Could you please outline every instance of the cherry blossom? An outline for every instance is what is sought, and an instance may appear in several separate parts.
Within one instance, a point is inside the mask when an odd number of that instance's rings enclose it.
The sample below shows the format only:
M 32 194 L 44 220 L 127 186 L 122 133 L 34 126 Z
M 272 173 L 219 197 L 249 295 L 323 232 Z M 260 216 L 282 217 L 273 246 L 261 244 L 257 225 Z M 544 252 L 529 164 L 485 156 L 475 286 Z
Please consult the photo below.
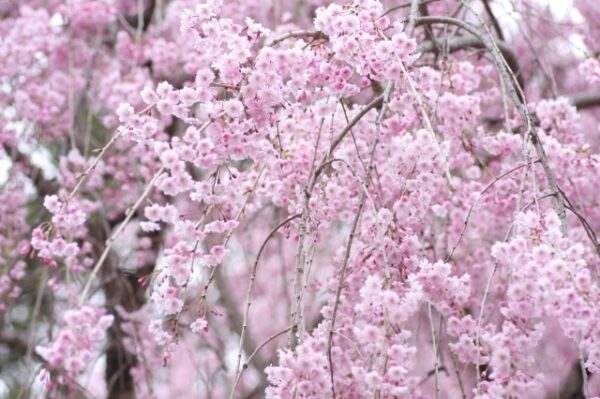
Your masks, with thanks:
M 600 397 L 600 264 L 598 184 L 600 177 L 598 126 L 600 9 L 593 0 L 551 1 L 366 0 L 332 1 L 114 0 L 0 1 L 0 302 L 1 396 L 19 388 L 21 397 L 194 398 L 463 398 Z

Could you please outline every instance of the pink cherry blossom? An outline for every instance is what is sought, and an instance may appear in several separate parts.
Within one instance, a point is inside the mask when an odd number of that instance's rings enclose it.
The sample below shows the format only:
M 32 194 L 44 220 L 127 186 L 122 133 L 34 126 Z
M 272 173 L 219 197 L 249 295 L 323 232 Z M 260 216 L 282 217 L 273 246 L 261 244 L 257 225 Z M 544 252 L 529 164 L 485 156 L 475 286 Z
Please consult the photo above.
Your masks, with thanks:
M 0 2 L 0 359 L 5 387 L 22 387 L 22 397 L 169 398 L 507 398 L 600 397 L 599 146 L 600 64 L 598 54 L 600 8 L 593 0 L 575 0 L 566 5 L 547 1 L 313 0 L 309 1 L 207 0 L 25 0 Z

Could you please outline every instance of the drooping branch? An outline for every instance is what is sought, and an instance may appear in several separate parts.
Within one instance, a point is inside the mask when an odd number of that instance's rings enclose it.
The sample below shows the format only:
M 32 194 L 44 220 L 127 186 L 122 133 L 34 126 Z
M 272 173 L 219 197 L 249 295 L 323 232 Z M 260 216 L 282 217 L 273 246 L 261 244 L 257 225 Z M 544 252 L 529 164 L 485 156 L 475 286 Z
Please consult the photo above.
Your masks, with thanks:
M 254 263 L 252 269 L 250 277 L 250 281 L 247 292 L 246 305 L 240 336 L 240 342 L 237 360 L 236 373 L 236 380 L 239 378 L 242 353 L 244 346 L 244 339 L 246 334 L 249 315 L 256 276 L 257 271 L 260 258 L 269 241 L 279 230 L 281 228 L 302 215 L 296 214 L 287 218 L 276 226 L 268 235 L 266 239 L 263 242 L 258 252 Z M 234 391 L 233 389 L 230 397 L 233 397 Z
M 566 218 L 565 201 L 563 196 L 559 190 L 555 173 L 550 167 L 545 151 L 536 131 L 532 116 L 528 109 L 522 87 L 519 83 L 517 78 L 508 66 L 508 64 L 495 41 L 480 31 L 473 25 L 467 22 L 455 18 L 440 16 L 431 16 L 427 17 L 419 17 L 416 24 L 449 24 L 457 26 L 477 37 L 483 44 L 492 57 L 494 63 L 499 73 L 502 84 L 508 93 L 516 108 L 524 124 L 525 129 L 524 134 L 524 141 L 526 142 L 530 139 L 533 145 L 537 155 L 542 165 L 550 188 L 554 194 L 555 200 L 556 211 L 561 223 L 561 232 L 563 236 L 567 236 L 567 225 Z
M 292 327 L 290 331 L 289 344 L 292 349 L 295 348 L 296 344 L 301 315 L 302 306 L 301 302 L 302 298 L 301 278 L 304 272 L 303 260 L 304 248 L 304 241 L 306 233 L 306 229 L 309 219 L 309 208 L 308 204 L 313 190 L 318 181 L 319 177 L 330 163 L 330 159 L 336 149 L 346 136 L 359 121 L 371 110 L 380 106 L 382 110 L 385 96 L 390 94 L 385 91 L 376 96 L 355 115 L 332 141 L 328 150 L 316 168 L 314 166 L 314 160 L 309 174 L 310 178 L 304 190 L 304 201 L 303 210 L 301 215 L 299 241 L 295 274 L 294 281 L 294 303 L 291 310 L 290 317 Z M 316 161 L 316 150 L 314 154 Z
M 114 233 L 107 239 L 105 248 L 89 276 L 79 300 L 80 305 L 83 305 L 86 299 L 94 279 L 100 270 L 104 262 L 109 255 L 113 244 L 118 236 L 119 236 L 142 203 L 150 193 L 156 181 L 164 171 L 164 167 L 158 170 L 146 187 L 144 191 L 133 206 L 127 211 L 127 215 L 125 219 Z
M 236 378 L 232 388 L 232 395 L 235 391 L 241 378 L 242 373 L 247 369 L 251 361 L 257 356 L 261 349 L 278 337 L 288 332 L 292 329 L 292 326 L 289 326 L 270 336 L 264 341 L 249 355 L 247 360 L 242 366 L 239 373 Z M 264 386 L 258 384 L 257 388 L 259 388 L 254 390 L 246 397 L 251 398 L 260 391 L 264 390 Z
M 333 337 L 335 329 L 335 322 L 342 289 L 344 284 L 345 274 L 349 262 L 351 247 L 352 249 L 353 242 L 367 197 L 369 187 L 371 182 L 371 174 L 374 167 L 374 158 L 376 149 L 379 141 L 380 125 L 386 109 L 386 105 L 391 95 L 394 83 L 390 81 L 386 83 L 382 99 L 383 103 L 376 121 L 376 134 L 371 147 L 368 166 L 365 178 L 365 188 L 362 192 L 351 229 L 346 247 L 343 261 L 339 276 L 329 330 L 327 345 L 327 353 L 333 399 L 336 396 L 335 391 L 332 355 Z
M 507 69 L 508 62 L 501 50 L 497 41 L 491 39 L 482 32 L 475 26 L 467 22 L 455 18 L 442 16 L 429 16 L 425 17 L 419 17 L 416 22 L 417 26 L 423 25 L 440 24 L 445 24 L 454 25 L 466 31 L 477 38 L 485 49 L 488 50 L 500 74 L 502 81 L 514 101 L 520 112 L 522 112 L 521 105 L 525 106 L 524 97 L 522 90 L 524 86 L 518 81 L 512 68 Z M 522 119 L 527 119 L 524 114 Z

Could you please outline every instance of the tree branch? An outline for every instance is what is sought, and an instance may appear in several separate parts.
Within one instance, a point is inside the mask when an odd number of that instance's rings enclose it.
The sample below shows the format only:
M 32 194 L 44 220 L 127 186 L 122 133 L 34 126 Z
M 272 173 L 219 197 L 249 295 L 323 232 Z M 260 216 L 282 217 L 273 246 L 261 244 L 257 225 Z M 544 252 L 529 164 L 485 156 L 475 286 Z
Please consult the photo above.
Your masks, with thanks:
M 504 35 L 502 30 L 497 19 L 494 14 L 489 3 L 489 0 L 482 0 L 482 2 L 486 11 L 486 12 L 490 18 L 493 26 L 500 40 L 504 41 Z
M 582 93 L 569 97 L 569 102 L 578 109 L 580 110 L 593 107 L 600 106 L 600 91 L 596 92 Z
M 365 178 L 365 188 L 362 192 L 354 220 L 350 232 L 338 281 L 329 330 L 327 345 L 327 353 L 331 383 L 331 387 L 333 398 L 335 399 L 335 390 L 333 366 L 332 355 L 333 336 L 334 334 L 336 317 L 339 305 L 342 289 L 344 284 L 345 274 L 349 261 L 350 253 L 358 226 L 367 197 L 368 191 L 371 181 L 371 175 L 374 165 L 374 158 L 376 149 L 379 142 L 380 126 L 384 114 L 386 109 L 386 105 L 391 95 L 393 87 L 393 81 L 387 81 L 382 98 L 383 103 L 376 121 L 376 133 L 370 151 L 369 162 Z
M 445 41 L 449 52 L 453 52 L 469 48 L 487 49 L 487 48 L 484 42 L 479 37 L 468 35 L 455 37 Z M 502 41 L 496 41 L 496 44 L 509 67 L 515 76 L 520 86 L 524 88 L 524 83 L 522 75 L 520 73 L 520 67 L 516 55 L 506 43 Z M 433 41 L 427 40 L 418 45 L 415 51 L 418 53 L 432 52 L 436 51 L 436 47 Z M 443 42 L 443 39 L 437 38 L 437 42 Z
M 561 232 L 563 236 L 567 235 L 567 226 L 565 204 L 565 200 L 558 187 L 556 176 L 550 167 L 548 161 L 544 148 L 535 129 L 532 116 L 528 109 L 522 88 L 515 75 L 507 66 L 507 62 L 495 41 L 481 32 L 474 26 L 467 22 L 453 18 L 441 16 L 433 16 L 428 17 L 420 17 L 416 20 L 418 24 L 432 24 L 436 23 L 447 24 L 458 26 L 475 36 L 481 41 L 489 52 L 499 73 L 501 82 L 506 89 L 516 107 L 525 127 L 524 138 L 525 144 L 530 138 L 538 157 L 542 165 L 550 188 L 555 195 L 555 201 L 556 211 L 561 223 Z

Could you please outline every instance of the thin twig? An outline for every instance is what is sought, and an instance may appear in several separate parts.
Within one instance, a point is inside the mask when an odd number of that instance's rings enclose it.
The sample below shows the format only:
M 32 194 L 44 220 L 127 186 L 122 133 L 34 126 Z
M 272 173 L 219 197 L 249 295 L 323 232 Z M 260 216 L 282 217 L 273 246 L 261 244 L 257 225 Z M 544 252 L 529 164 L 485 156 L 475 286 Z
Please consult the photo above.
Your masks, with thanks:
M 301 216 L 300 214 L 296 214 L 289 217 L 280 223 L 273 229 L 271 231 L 263 242 L 258 252 L 251 271 L 250 280 L 247 293 L 246 302 L 246 307 L 240 337 L 240 341 L 237 359 L 236 372 L 236 380 L 239 378 L 241 361 L 245 335 L 247 330 L 247 326 L 250 310 L 255 279 L 260 258 L 266 246 L 271 239 L 279 230 L 281 228 L 293 220 Z M 235 390 L 232 390 L 230 394 L 230 398 L 233 398 Z
M 329 368 L 331 383 L 332 394 L 335 399 L 334 375 L 332 358 L 331 356 L 336 317 L 339 305 L 341 293 L 344 283 L 345 274 L 348 264 L 351 250 L 353 242 L 367 197 L 364 191 L 361 195 L 356 213 L 349 236 L 339 276 L 333 308 L 327 344 L 327 353 L 329 364 Z M 374 161 L 375 151 L 379 142 L 380 126 L 388 102 L 392 92 L 393 84 L 392 80 L 386 83 L 382 98 L 383 103 L 378 117 L 376 121 L 376 132 L 370 152 L 369 162 L 365 179 L 365 186 L 368 190 L 371 182 L 371 174 L 373 169 Z
M 96 167 L 106 152 L 117 140 L 123 132 L 123 130 L 119 130 L 101 149 L 98 155 L 90 165 L 84 172 L 79 175 L 78 180 L 75 186 L 68 196 L 66 202 L 72 199 L 81 186 L 87 179 L 89 175 Z M 150 110 L 154 105 L 153 103 L 137 113 L 138 114 L 142 114 Z
M 284 334 L 292 329 L 292 326 L 290 326 L 272 335 L 252 352 L 246 361 L 243 365 L 232 387 L 232 396 L 235 391 L 238 385 L 242 375 L 245 370 L 247 369 L 250 362 L 259 351 L 270 342 L 276 338 Z
M 79 305 L 81 306 L 85 301 L 94 279 L 108 256 L 111 249 L 116 239 L 122 232 L 137 210 L 142 203 L 149 194 L 156 181 L 162 174 L 166 167 L 163 167 L 158 170 L 146 187 L 144 191 L 132 207 L 127 210 L 127 216 L 115 232 L 107 239 L 105 248 L 93 269 L 86 283 L 83 291 L 80 297 Z
M 322 32 L 318 31 L 313 31 L 301 30 L 299 31 L 295 31 L 289 32 L 277 38 L 270 42 L 267 46 L 271 47 L 276 45 L 288 39 L 293 38 L 311 37 L 314 40 L 328 40 L 328 36 Z
M 428 303 L 428 317 L 430 324 L 432 338 L 432 342 L 435 360 L 434 367 L 434 378 L 435 398 L 437 399 L 439 396 L 439 360 L 438 347 L 436 333 L 435 328 L 433 323 L 432 312 L 431 307 L 432 309 L 431 303 Z
M 464 234 L 475 206 L 476 206 L 486 192 L 492 187 L 500 180 L 510 174 L 528 165 L 529 164 L 521 164 L 502 174 L 490 182 L 479 194 L 477 198 L 474 202 L 470 207 L 466 217 L 464 221 L 463 227 L 456 242 L 448 255 L 445 260 L 446 263 L 450 261 Z M 536 160 L 534 163 L 540 162 Z
M 382 103 L 385 93 L 382 93 L 373 99 L 360 110 L 350 121 L 332 142 L 326 156 L 324 158 L 319 167 L 316 169 L 315 174 L 313 181 L 315 181 L 322 171 L 329 156 L 331 156 L 337 147 L 351 130 L 368 112 L 374 108 L 379 107 Z

